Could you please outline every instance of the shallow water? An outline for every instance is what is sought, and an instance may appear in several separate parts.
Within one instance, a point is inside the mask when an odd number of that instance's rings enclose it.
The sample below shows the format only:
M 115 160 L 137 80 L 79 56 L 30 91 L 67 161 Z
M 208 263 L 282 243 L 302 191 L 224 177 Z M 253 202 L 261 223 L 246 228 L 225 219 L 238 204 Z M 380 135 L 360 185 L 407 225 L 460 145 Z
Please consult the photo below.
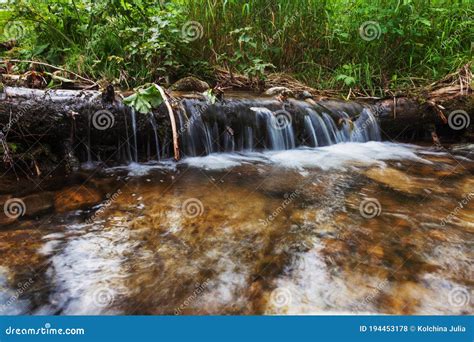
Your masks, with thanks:
M 24 217 L 0 228 L 0 314 L 332 314 L 345 313 L 376 314 L 472 314 L 474 206 L 473 145 L 457 146 L 448 150 L 390 143 L 370 142 L 339 144 L 325 147 L 238 154 L 212 154 L 208 156 L 188 158 L 178 163 L 167 161 L 98 170 L 89 170 L 69 179 L 54 179 L 41 184 L 42 194 L 49 190 L 52 203 L 40 214 L 29 215 L 28 201 Z M 12 185 L 11 196 L 26 196 Z

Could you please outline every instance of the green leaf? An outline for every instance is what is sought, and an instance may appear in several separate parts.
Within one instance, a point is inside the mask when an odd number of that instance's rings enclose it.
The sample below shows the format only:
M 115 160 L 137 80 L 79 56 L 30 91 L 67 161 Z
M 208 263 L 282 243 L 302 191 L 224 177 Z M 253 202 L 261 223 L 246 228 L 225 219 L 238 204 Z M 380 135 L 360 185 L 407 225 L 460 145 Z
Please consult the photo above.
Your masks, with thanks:
M 431 22 L 427 19 L 423 18 L 419 18 L 421 19 L 417 20 L 426 26 L 431 27 Z
M 133 108 L 137 111 L 143 114 L 149 113 L 153 108 L 157 108 L 164 100 L 161 95 L 155 84 L 153 84 L 147 88 L 139 89 L 136 93 L 129 96 L 123 100 L 123 103 Z
M 350 86 L 354 84 L 355 84 L 355 78 L 353 77 L 348 76 L 348 78 L 347 76 L 344 80 L 344 83 L 348 86 Z
M 216 97 L 213 93 L 212 89 L 209 89 L 202 93 L 206 98 L 208 102 L 208 103 L 213 104 L 216 102 Z

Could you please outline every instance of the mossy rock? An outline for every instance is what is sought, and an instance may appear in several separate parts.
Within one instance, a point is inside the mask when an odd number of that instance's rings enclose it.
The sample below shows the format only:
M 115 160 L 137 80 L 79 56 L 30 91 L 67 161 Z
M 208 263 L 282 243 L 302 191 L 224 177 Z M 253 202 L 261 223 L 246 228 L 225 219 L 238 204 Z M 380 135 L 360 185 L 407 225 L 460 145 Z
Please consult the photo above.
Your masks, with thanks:
M 210 88 L 209 84 L 204 81 L 198 79 L 198 78 L 191 76 L 180 79 L 172 85 L 170 89 L 172 90 L 179 91 L 190 91 L 203 92 L 208 89 Z

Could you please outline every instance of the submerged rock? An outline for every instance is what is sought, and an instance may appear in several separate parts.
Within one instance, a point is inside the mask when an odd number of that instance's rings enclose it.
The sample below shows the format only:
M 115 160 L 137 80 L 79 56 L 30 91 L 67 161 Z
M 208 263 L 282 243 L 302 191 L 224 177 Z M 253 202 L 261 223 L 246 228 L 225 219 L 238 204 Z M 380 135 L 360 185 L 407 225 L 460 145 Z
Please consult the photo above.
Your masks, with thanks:
M 55 194 L 54 199 L 55 207 L 57 212 L 64 212 L 73 210 L 89 206 L 95 205 L 102 200 L 102 196 L 96 189 L 88 187 L 82 186 L 74 186 L 60 191 Z
M 419 195 L 427 192 L 436 190 L 432 182 L 429 183 L 414 177 L 412 177 L 405 173 L 393 168 L 387 167 L 385 168 L 374 168 L 367 171 L 365 175 L 372 180 L 382 184 L 391 188 L 398 191 L 409 194 L 414 195 Z
M 1 195 L 0 198 L 1 211 L 0 212 L 0 225 L 7 225 L 12 223 L 16 221 L 17 218 L 7 214 L 6 205 L 7 207 L 7 201 L 11 199 L 11 195 Z
M 180 79 L 180 80 L 177 81 L 172 85 L 170 89 L 172 90 L 179 91 L 191 91 L 202 92 L 210 88 L 209 84 L 206 82 L 198 79 L 198 78 L 191 76 Z
M 29 216 L 33 216 L 35 215 L 44 213 L 50 210 L 54 207 L 54 192 L 41 192 L 43 193 L 34 194 L 27 196 L 22 199 L 25 204 L 25 215 Z

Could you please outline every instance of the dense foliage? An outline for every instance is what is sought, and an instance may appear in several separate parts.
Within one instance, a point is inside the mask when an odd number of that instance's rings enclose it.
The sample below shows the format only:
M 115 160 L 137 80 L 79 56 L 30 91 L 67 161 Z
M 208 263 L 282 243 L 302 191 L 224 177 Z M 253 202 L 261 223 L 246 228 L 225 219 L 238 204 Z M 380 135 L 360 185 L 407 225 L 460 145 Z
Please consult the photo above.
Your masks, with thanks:
M 0 12 L 3 29 L 3 41 L 16 39 L 16 47 L 2 53 L 11 58 L 34 59 L 61 66 L 90 78 L 107 80 L 125 87 L 136 86 L 148 82 L 162 83 L 187 75 L 193 75 L 212 81 L 214 67 L 218 66 L 256 78 L 264 78 L 267 72 L 286 72 L 315 87 L 337 89 L 357 88 L 370 94 L 381 94 L 385 90 L 430 83 L 457 69 L 472 59 L 473 25 L 474 12 L 471 0 L 447 1 L 429 0 L 346 0 L 336 1 L 314 0 L 175 0 L 13 0 Z M 28 64 L 20 64 L 24 69 Z

